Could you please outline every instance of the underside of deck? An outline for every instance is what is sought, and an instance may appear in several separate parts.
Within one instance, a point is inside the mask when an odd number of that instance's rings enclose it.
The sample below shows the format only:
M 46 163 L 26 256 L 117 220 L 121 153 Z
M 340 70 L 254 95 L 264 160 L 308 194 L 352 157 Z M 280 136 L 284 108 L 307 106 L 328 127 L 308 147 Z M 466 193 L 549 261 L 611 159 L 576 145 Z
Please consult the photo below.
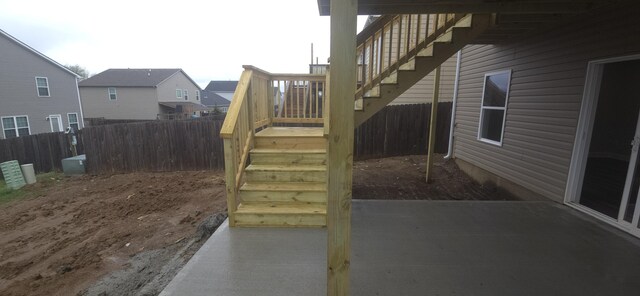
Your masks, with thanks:
M 640 241 L 567 207 L 550 202 L 517 202 L 353 201 L 351 276 L 351 295 L 638 295 L 640 288 Z M 229 228 L 225 222 L 178 274 L 160 295 L 326 295 L 326 229 L 272 228 L 267 229 L 245 228 Z

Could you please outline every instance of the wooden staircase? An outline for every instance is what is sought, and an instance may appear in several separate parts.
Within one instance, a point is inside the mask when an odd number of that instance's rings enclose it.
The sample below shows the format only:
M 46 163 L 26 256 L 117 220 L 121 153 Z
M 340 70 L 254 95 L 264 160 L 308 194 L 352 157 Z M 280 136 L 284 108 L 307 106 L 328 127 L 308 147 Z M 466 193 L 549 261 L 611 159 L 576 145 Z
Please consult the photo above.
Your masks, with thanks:
M 364 57 L 360 63 L 365 67 L 360 66 L 359 81 L 360 87 L 356 94 L 356 105 L 355 126 L 359 126 L 439 66 L 454 54 L 483 33 L 491 26 L 491 15 L 485 14 L 469 14 L 463 15 L 447 14 L 438 16 L 443 19 L 427 20 L 420 20 L 419 15 L 404 15 L 396 16 L 391 21 L 383 18 L 377 20 L 382 22 L 395 24 L 399 29 L 397 34 L 411 35 L 411 27 L 415 31 L 419 31 L 420 23 L 451 23 L 451 25 L 435 29 L 433 35 L 424 37 L 400 37 L 401 42 L 395 43 L 396 37 L 393 32 L 387 34 L 394 36 L 389 43 L 390 48 L 386 51 L 392 53 L 386 56 L 384 51 L 378 59 L 379 67 L 374 60 L 367 61 L 366 57 L 376 57 L 367 53 L 376 51 L 377 42 L 382 49 L 388 46 L 378 37 L 376 42 L 375 36 L 382 36 L 384 32 L 394 28 L 385 28 L 384 24 L 373 23 L 371 31 L 363 31 L 368 37 L 359 35 L 358 39 L 363 41 L 358 45 L 359 56 Z M 402 30 L 403 25 L 411 24 L 409 29 Z M 406 38 L 415 39 L 408 42 Z M 377 27 L 377 32 L 371 32 Z
M 274 74 L 246 65 L 221 131 L 225 144 L 225 167 L 229 221 L 230 226 L 256 227 L 326 227 L 327 191 L 327 148 L 328 114 L 330 95 L 326 87 L 327 75 L 302 74 Z M 355 95 L 355 126 L 362 123 L 437 67 L 489 27 L 491 22 L 491 15 L 436 14 L 432 15 L 411 15 L 383 16 L 358 35 L 358 89 Z M 321 127 L 300 127 L 304 125 L 325 125 Z M 278 127 L 273 125 L 289 125 L 286 127 Z
M 235 217 L 235 226 L 297 226 L 321 227 L 326 225 L 326 159 L 325 140 L 322 128 L 278 127 L 270 127 L 255 134 L 255 147 L 250 151 L 251 164 L 245 168 L 246 179 L 239 192 L 241 202 L 238 207 Z

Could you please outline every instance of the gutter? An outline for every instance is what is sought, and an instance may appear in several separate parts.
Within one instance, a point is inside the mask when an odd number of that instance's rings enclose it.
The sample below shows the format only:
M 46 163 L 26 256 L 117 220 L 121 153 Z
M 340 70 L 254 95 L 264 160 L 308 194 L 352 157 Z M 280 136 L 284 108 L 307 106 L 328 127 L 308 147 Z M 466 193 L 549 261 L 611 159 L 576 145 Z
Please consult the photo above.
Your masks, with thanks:
M 456 71 L 454 85 L 453 97 L 452 102 L 452 112 L 450 126 L 450 132 L 449 137 L 448 150 L 447 155 L 444 156 L 445 161 L 453 157 L 453 143 L 454 131 L 455 121 L 456 109 L 458 94 L 458 90 L 460 77 L 461 59 L 461 50 L 457 52 Z

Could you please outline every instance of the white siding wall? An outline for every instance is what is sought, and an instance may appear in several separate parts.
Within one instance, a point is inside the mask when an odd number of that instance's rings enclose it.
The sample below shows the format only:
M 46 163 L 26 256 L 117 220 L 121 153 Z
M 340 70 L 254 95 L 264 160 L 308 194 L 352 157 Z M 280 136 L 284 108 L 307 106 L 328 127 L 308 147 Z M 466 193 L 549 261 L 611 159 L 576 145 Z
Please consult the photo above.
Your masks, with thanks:
M 467 46 L 462 53 L 462 68 L 457 109 L 455 135 L 455 156 L 499 176 L 559 202 L 563 201 L 588 62 L 592 60 L 640 53 L 640 20 L 634 12 L 640 11 L 639 4 L 631 4 L 626 7 L 614 8 L 577 19 L 569 24 L 562 24 L 544 34 L 525 39 L 518 43 L 505 45 L 481 45 Z M 484 73 L 508 69 L 513 70 L 503 143 L 501 147 L 478 141 L 477 137 Z

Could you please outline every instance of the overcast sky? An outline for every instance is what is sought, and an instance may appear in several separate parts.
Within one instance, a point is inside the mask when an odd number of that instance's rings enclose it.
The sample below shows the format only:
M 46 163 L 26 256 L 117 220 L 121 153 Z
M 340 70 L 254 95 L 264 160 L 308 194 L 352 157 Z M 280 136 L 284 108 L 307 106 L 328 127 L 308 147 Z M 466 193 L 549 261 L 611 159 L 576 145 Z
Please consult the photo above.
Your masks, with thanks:
M 61 64 L 79 64 L 95 74 L 110 68 L 181 68 L 203 87 L 211 80 L 238 80 L 244 64 L 253 65 L 273 73 L 307 73 L 310 60 L 310 44 L 314 42 L 314 52 L 321 63 L 326 62 L 329 54 L 329 17 L 319 17 L 317 0 L 182 0 L 178 1 L 118 0 L 101 1 L 81 0 L 0 0 L 0 28 Z M 359 30 L 363 25 L 366 17 L 362 16 L 358 19 Z

